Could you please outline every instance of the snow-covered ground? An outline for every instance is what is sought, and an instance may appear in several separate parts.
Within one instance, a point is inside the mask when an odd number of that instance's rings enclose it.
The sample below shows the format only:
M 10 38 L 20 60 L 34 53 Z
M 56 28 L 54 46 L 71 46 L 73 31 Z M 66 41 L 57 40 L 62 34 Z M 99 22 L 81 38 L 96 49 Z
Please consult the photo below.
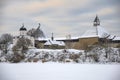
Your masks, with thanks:
M 0 63 L 0 80 L 120 80 L 120 65 L 116 64 L 82 64 L 66 63 L 53 63 L 50 62 L 46 63 L 20 63 L 16 64 L 6 63 Z

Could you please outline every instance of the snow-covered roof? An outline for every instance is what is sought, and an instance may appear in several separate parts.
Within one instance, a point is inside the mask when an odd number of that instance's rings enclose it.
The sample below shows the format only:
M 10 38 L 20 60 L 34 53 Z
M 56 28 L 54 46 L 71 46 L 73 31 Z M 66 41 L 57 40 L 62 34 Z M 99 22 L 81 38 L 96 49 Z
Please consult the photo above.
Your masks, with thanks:
M 98 37 L 98 35 L 96 35 L 96 31 L 94 30 L 88 30 L 79 38 L 83 38 L 92 37 Z
M 72 37 L 70 39 L 68 39 L 66 37 L 61 37 L 61 38 L 54 38 L 54 40 L 56 40 L 56 41 L 64 41 L 64 40 L 75 40 L 80 38 L 90 38 L 91 37 L 107 38 L 108 39 L 120 40 L 120 38 L 119 37 L 115 38 L 115 35 L 111 35 L 106 29 L 100 26 L 92 27 L 89 28 L 89 30 L 86 31 L 82 36 L 79 37 Z M 50 40 L 50 38 L 41 38 L 40 37 L 36 39 L 40 41 L 43 41 L 44 39 L 46 41 Z M 97 27 L 97 29 L 96 28 Z M 114 38 L 115 38 L 115 39 Z
M 113 41 L 118 40 L 120 40 L 120 37 L 115 37 L 113 40 Z
M 65 43 L 62 41 L 50 40 L 49 40 L 43 45 L 54 45 L 65 46 Z
M 68 40 L 79 39 L 79 37 L 72 37 L 69 39 L 66 38 L 66 37 L 63 37 L 59 38 L 55 38 L 55 40 Z
M 81 38 L 79 37 L 72 37 L 69 39 L 68 39 L 65 37 L 58 37 L 60 38 L 55 38 L 53 39 L 57 41 L 68 40 L 75 40 Z M 41 37 L 34 39 L 36 40 L 43 41 L 47 41 L 51 39 L 52 38 L 39 38 Z
M 109 39 L 113 39 L 117 36 L 114 35 L 111 35 L 107 38 Z
M 100 26 L 97 26 L 97 29 L 99 38 L 104 38 L 110 35 L 108 31 L 104 28 Z
M 81 37 L 81 38 L 94 37 L 104 38 L 110 35 L 108 32 L 109 31 L 107 31 L 102 27 L 101 26 L 97 26 L 97 30 L 96 31 L 96 27 L 92 27 L 84 33 Z

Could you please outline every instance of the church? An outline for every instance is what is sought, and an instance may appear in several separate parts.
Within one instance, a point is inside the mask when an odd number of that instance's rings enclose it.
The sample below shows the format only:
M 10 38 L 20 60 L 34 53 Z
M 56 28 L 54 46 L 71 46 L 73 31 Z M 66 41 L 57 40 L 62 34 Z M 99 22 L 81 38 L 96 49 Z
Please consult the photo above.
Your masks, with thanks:
M 24 26 L 24 23 L 21 28 L 20 26 L 19 33 L 19 35 L 14 37 L 13 41 L 13 45 L 15 45 L 17 43 L 18 39 L 23 37 L 28 39 L 31 40 L 31 45 L 27 48 L 34 48 L 35 47 L 34 43 L 35 45 L 35 39 L 31 36 L 27 35 L 27 30 Z

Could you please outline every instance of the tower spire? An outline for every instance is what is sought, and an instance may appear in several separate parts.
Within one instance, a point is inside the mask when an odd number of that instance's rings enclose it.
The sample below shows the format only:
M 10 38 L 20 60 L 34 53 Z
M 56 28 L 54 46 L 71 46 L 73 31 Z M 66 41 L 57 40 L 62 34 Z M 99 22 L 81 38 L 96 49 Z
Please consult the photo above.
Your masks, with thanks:
M 39 24 L 38 28 L 40 28 L 41 24 L 39 23 L 37 24 Z
M 95 26 L 96 28 L 96 35 L 98 35 L 98 27 L 97 26 L 101 25 L 100 24 L 100 21 L 98 17 L 98 16 L 97 14 L 94 20 L 93 26 Z
M 54 40 L 53 33 L 52 34 L 51 40 L 53 41 Z
M 95 16 L 97 17 L 95 17 L 93 25 L 96 26 L 100 25 L 100 21 L 97 15 Z

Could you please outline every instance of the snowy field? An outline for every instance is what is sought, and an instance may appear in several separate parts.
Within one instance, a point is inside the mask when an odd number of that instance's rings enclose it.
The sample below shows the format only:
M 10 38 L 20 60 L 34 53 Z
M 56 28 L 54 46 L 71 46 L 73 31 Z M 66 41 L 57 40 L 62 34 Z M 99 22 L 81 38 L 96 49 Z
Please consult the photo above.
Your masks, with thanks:
M 16 64 L 6 63 L 0 63 L 0 80 L 120 80 L 120 65 L 118 64 L 82 64 L 66 63 L 54 63 L 48 62 L 50 63 L 20 63 Z

